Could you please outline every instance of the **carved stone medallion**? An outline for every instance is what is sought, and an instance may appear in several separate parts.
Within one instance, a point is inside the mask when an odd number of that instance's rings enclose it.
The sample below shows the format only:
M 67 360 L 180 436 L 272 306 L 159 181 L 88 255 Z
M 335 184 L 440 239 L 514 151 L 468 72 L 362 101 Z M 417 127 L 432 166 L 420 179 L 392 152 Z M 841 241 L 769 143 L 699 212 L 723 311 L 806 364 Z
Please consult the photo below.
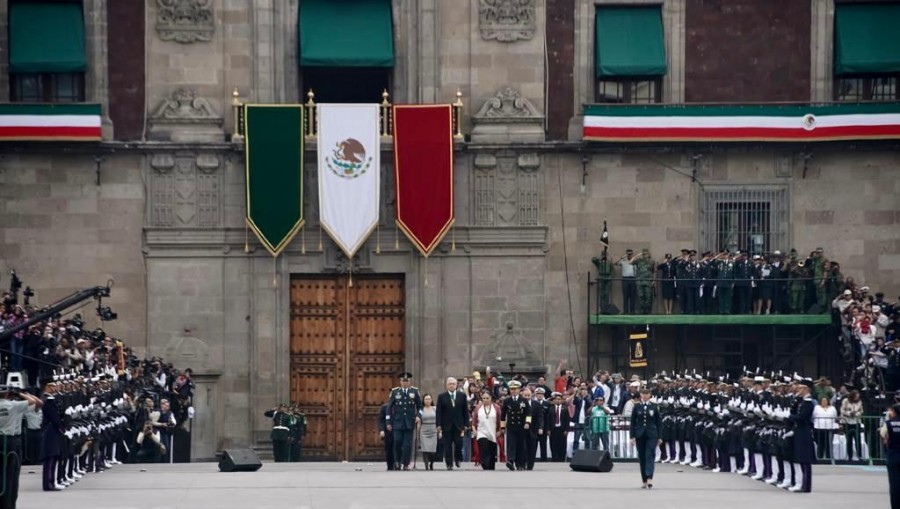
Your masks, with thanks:
M 536 28 L 535 0 L 480 0 L 479 13 L 479 28 L 483 39 L 504 42 L 512 42 L 520 40 L 529 40 L 533 38 Z
M 157 9 L 158 7 L 156 30 L 161 40 L 182 43 L 206 42 L 211 41 L 215 30 L 215 24 L 212 6 L 213 0 L 157 0 Z

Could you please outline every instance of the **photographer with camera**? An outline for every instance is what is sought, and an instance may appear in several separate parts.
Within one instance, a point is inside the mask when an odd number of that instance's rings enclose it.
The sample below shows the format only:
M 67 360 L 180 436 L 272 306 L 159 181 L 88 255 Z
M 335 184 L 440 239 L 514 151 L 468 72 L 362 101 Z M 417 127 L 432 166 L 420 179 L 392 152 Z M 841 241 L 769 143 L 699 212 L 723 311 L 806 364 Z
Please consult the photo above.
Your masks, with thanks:
M 154 429 L 154 424 L 150 421 L 146 421 L 142 429 L 138 434 L 136 440 L 138 448 L 136 453 L 137 463 L 159 463 L 167 452 L 166 448 L 161 439 L 160 433 Z
M 0 501 L 3 507 L 15 507 L 18 496 L 19 476 L 21 468 L 23 450 L 22 425 L 24 416 L 30 407 L 41 408 L 42 404 L 40 399 L 17 388 L 9 387 L 0 387 L 0 435 L 3 456 L 0 461 L 3 470 Z

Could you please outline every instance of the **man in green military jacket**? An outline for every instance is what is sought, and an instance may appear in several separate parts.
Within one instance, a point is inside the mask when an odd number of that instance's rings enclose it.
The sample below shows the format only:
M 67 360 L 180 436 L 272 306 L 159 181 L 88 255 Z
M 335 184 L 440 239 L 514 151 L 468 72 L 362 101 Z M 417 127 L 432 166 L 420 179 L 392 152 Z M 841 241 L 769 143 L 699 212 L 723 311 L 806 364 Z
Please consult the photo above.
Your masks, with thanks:
M 293 418 L 287 409 L 286 405 L 281 404 L 275 409 L 268 410 L 264 414 L 265 416 L 273 419 L 273 426 L 271 436 L 273 447 L 274 462 L 285 462 L 289 461 L 290 451 L 289 441 L 290 435 L 290 424 Z
M 290 448 L 289 459 L 290 462 L 299 462 L 301 457 L 303 439 L 306 433 L 307 425 L 306 415 L 302 413 L 297 405 L 291 406 L 291 422 L 289 426 L 290 431 L 289 444 Z
M 653 284 L 653 277 L 655 266 L 650 257 L 650 253 L 648 249 L 643 249 L 641 255 L 634 263 L 636 285 L 637 287 L 637 310 L 638 314 L 650 314 L 652 311 L 654 282 Z

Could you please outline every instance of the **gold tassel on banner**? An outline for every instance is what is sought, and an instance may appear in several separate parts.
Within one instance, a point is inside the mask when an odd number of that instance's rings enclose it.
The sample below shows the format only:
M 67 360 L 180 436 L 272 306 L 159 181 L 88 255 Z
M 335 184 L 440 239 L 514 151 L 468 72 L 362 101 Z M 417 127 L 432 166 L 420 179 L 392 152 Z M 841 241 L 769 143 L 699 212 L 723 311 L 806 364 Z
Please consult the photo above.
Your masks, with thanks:
M 424 275 L 424 286 L 428 286 L 428 256 L 424 257 L 425 266 Z
M 246 220 L 245 221 L 245 242 L 244 251 L 245 253 L 249 253 L 249 227 Z
M 455 226 L 451 226 L 451 240 L 452 238 L 451 245 L 451 252 L 455 252 L 456 251 L 455 232 Z
M 376 252 L 375 250 L 376 255 L 377 255 L 381 254 L 380 241 L 380 222 L 376 224 Z
M 352 270 L 352 256 L 349 260 L 349 278 L 348 287 L 351 288 L 353 287 Z
M 322 228 L 321 224 L 320 222 L 319 235 L 318 251 L 321 252 L 323 251 L 322 229 Z
M 305 233 L 305 225 L 303 225 L 300 232 L 301 234 L 301 254 L 305 255 L 306 254 Z
M 399 228 L 396 221 L 395 222 L 395 250 L 399 250 Z
M 278 269 L 277 264 L 277 258 L 273 256 L 273 288 L 277 288 L 277 273 Z

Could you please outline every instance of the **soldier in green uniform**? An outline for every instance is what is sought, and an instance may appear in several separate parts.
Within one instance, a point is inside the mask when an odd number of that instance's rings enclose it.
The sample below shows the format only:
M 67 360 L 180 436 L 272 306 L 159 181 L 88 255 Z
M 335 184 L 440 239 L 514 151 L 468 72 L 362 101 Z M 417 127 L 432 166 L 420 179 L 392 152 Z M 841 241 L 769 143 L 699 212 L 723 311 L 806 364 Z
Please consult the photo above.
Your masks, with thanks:
M 605 248 L 600 258 L 595 257 L 591 259 L 597 270 L 597 301 L 600 309 L 600 313 L 605 313 L 611 303 L 612 273 L 612 266 L 607 257 L 607 251 Z
M 831 302 L 840 295 L 843 284 L 843 276 L 840 270 L 840 266 L 837 262 L 831 261 L 828 271 L 828 280 L 826 284 L 826 298 L 830 304 Z
M 831 308 L 827 295 L 827 289 L 828 271 L 829 265 L 828 261 L 825 257 L 823 248 L 817 247 L 814 256 L 814 265 L 813 270 L 816 292 L 816 302 L 820 308 L 820 313 L 829 313 Z
M 792 314 L 802 314 L 804 311 L 804 306 L 806 299 L 806 277 L 807 273 L 803 262 L 797 260 L 795 255 L 793 255 L 789 267 L 789 279 L 788 283 L 789 301 L 789 309 Z
M 396 470 L 408 470 L 413 450 L 413 435 L 420 420 L 419 413 L 423 407 L 422 399 L 417 388 L 411 386 L 412 373 L 405 372 L 400 375 L 400 387 L 393 388 L 388 401 L 387 426 L 387 431 L 393 433 L 394 447 L 394 457 L 397 462 Z
M 637 287 L 637 300 L 638 314 L 650 314 L 652 311 L 654 282 L 653 284 L 653 276 L 655 265 L 650 257 L 650 253 L 648 249 L 643 249 L 640 257 L 634 262 L 636 283 Z
M 290 432 L 290 437 L 289 441 L 290 447 L 289 462 L 299 462 L 301 457 L 303 439 L 305 435 L 307 426 L 306 416 L 302 413 L 297 405 L 291 406 L 291 417 L 292 421 L 289 426 Z
M 718 313 L 722 315 L 727 315 L 731 314 L 733 306 L 734 270 L 734 265 L 729 254 L 726 251 L 717 255 L 713 260 L 716 266 L 716 272 L 717 276 L 715 293 L 718 300 Z
M 290 424 L 293 419 L 287 409 L 286 405 L 280 404 L 277 408 L 266 411 L 264 415 L 269 418 L 273 418 L 273 426 L 271 436 L 273 447 L 274 462 L 285 462 L 289 461 L 290 451 L 289 443 L 290 433 Z

